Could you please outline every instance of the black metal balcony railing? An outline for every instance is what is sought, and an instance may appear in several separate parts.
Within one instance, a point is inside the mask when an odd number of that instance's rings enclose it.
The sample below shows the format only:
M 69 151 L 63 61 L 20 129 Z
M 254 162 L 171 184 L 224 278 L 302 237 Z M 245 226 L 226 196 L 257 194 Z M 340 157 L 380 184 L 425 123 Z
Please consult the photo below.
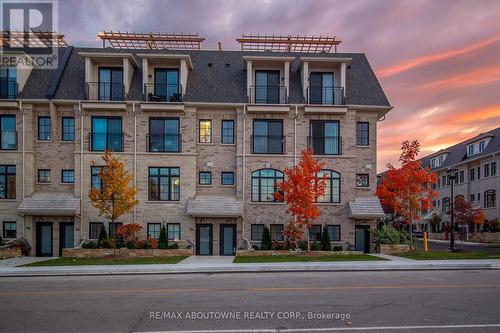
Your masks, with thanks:
M 261 135 L 252 135 L 251 138 L 252 150 L 252 154 L 285 154 L 285 136 Z
M 17 131 L 2 131 L 0 134 L 1 139 L 0 146 L 0 150 L 17 150 Z
M 342 155 L 342 138 L 339 136 L 308 136 L 308 147 L 313 150 L 314 155 Z
M 148 83 L 144 83 L 144 100 L 148 102 L 165 102 L 169 103 L 182 102 L 183 98 L 182 93 L 182 86 L 179 84 L 166 84 Z
M 16 99 L 18 94 L 18 84 L 16 80 L 14 79 L 0 78 L 0 99 Z
M 86 100 L 112 101 L 123 101 L 125 98 L 124 94 L 125 90 L 123 83 L 94 82 L 86 82 Z
M 147 146 L 148 152 L 181 152 L 182 139 L 180 134 L 174 134 L 154 133 L 150 133 L 146 135 Z
M 115 152 L 123 152 L 124 146 L 124 133 L 99 133 L 93 132 L 89 134 L 89 151 L 103 151 L 107 150 Z
M 345 105 L 344 92 L 344 87 L 324 86 L 309 86 L 307 89 L 307 104 L 330 105 Z
M 250 91 L 249 102 L 255 104 L 288 104 L 287 91 L 287 86 L 251 86 Z

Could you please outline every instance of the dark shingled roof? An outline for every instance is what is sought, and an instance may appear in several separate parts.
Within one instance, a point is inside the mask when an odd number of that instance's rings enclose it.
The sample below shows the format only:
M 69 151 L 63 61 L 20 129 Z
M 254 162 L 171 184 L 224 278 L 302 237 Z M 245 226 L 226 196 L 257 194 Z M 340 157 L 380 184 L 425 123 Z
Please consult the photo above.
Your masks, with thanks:
M 189 74 L 184 102 L 247 103 L 246 76 L 246 66 L 243 56 L 291 56 L 295 58 L 291 64 L 290 83 L 290 103 L 303 103 L 304 99 L 302 94 L 299 58 L 308 56 L 312 57 L 353 58 L 347 70 L 347 104 L 381 106 L 391 106 L 364 54 L 358 53 L 296 53 L 268 52 L 226 51 L 210 51 L 206 50 L 196 51 L 146 50 L 124 50 L 108 48 L 87 48 L 75 47 L 65 62 L 63 51 L 59 51 L 59 62 L 60 70 L 33 70 L 22 93 L 19 97 L 25 99 L 47 98 L 50 87 L 58 87 L 53 98 L 60 99 L 83 100 L 85 96 L 85 59 L 78 54 L 81 52 L 132 53 L 140 65 L 134 72 L 127 100 L 142 100 L 142 63 L 136 54 L 145 53 L 180 54 L 188 54 L 191 58 L 193 65 L 193 69 Z M 61 73 L 59 84 L 54 83 L 54 76 L 58 77 Z

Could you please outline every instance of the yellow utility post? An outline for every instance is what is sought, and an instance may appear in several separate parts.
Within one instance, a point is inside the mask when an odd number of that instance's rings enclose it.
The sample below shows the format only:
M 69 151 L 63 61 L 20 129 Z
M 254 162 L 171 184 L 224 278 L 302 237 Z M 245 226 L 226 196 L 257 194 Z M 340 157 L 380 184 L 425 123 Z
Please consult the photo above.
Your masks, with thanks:
M 428 252 L 428 242 L 427 233 L 426 230 L 423 234 L 424 246 L 424 252 Z

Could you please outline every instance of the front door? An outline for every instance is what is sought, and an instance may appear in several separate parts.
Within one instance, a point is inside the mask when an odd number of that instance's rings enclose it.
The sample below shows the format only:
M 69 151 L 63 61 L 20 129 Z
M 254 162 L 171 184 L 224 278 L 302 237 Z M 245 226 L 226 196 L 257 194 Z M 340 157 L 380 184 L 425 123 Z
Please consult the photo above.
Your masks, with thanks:
M 355 250 L 358 251 L 362 251 L 365 253 L 369 253 L 370 251 L 370 238 L 369 227 L 367 226 L 355 226 Z
M 40 222 L 36 224 L 36 256 L 53 256 L 52 247 L 52 222 Z
M 236 224 L 220 224 L 220 255 L 225 255 L 230 256 L 235 255 L 236 249 Z
M 59 252 L 59 256 L 62 256 L 62 249 L 65 248 L 73 248 L 74 246 L 74 223 L 66 222 L 62 222 L 64 223 L 60 223 L 60 233 Z
M 213 240 L 212 224 L 196 224 L 196 255 L 213 255 L 213 248 L 212 244 Z

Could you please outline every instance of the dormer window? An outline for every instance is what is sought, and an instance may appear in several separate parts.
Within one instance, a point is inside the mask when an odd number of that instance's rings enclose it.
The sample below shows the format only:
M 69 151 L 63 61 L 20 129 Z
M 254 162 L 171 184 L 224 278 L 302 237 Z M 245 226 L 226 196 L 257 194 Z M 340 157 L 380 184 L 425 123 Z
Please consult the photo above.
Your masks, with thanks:
M 310 74 L 310 82 L 308 94 L 309 104 L 325 104 L 330 105 L 334 104 L 335 97 L 340 98 L 341 95 L 335 94 L 334 80 L 334 72 L 314 72 Z
M 0 99 L 17 99 L 17 70 L 14 68 L 0 68 Z
M 471 156 L 475 154 L 475 149 L 473 148 L 475 148 L 474 144 L 472 144 L 468 146 L 468 156 Z
M 479 153 L 482 153 L 484 151 L 485 147 L 485 141 L 483 140 L 484 141 L 480 141 L 479 144 Z
M 432 168 L 430 169 L 439 167 L 443 165 L 445 159 L 445 155 L 441 155 L 435 158 L 432 158 L 430 162 L 431 167 Z
M 254 91 L 255 101 L 256 104 L 280 104 L 281 97 L 284 94 L 280 91 L 285 88 L 280 85 L 280 71 L 274 70 L 255 70 L 255 86 L 253 87 Z
M 152 96 L 148 96 L 150 101 L 168 102 L 181 102 L 182 100 L 181 88 L 179 82 L 179 69 L 174 69 L 156 68 L 155 71 L 154 91 Z
M 124 100 L 123 70 L 121 67 L 99 67 L 98 92 L 99 100 L 108 101 L 120 101 Z

